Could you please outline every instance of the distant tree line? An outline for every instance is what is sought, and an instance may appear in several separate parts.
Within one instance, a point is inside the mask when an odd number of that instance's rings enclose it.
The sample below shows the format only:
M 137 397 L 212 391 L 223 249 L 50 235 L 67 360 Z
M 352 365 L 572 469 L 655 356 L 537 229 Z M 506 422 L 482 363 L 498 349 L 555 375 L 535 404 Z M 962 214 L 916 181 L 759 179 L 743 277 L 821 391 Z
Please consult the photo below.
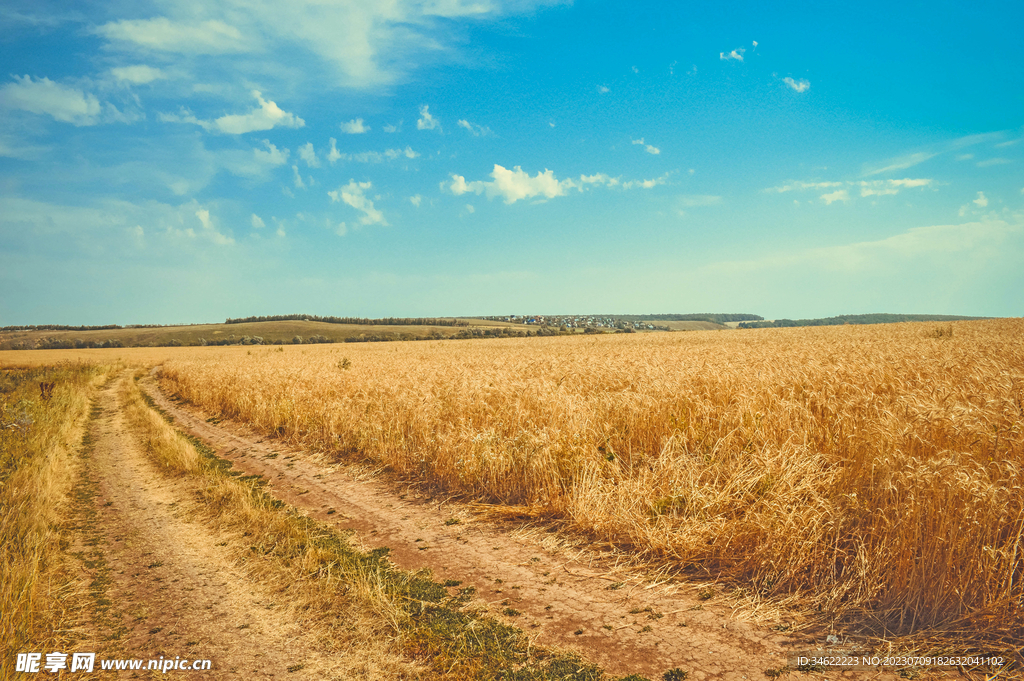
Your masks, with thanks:
M 769 321 L 741 322 L 738 328 L 773 328 L 819 326 L 828 326 L 850 324 L 879 324 L 905 322 L 952 321 L 964 321 L 988 319 L 985 317 L 942 315 L 897 314 L 874 313 L 859 315 L 843 315 L 826 318 L 793 320 L 789 319 L 780 319 Z
M 382 318 L 378 319 L 326 316 L 299 314 L 286 315 L 253 316 L 241 318 L 228 318 L 225 323 L 232 324 L 277 321 L 311 321 L 337 324 L 360 325 L 397 325 L 444 326 L 449 327 L 468 326 L 467 322 L 452 318 Z
M 0 331 L 84 331 L 123 329 L 120 325 L 87 326 L 48 325 L 24 325 L 20 326 L 7 326 L 0 328 Z
M 0 332 L 19 331 L 87 331 L 128 329 L 151 328 L 161 328 L 167 325 L 153 324 L 133 324 L 124 326 L 113 324 L 110 325 L 92 326 L 46 325 L 30 325 L 10 326 L 0 327 Z

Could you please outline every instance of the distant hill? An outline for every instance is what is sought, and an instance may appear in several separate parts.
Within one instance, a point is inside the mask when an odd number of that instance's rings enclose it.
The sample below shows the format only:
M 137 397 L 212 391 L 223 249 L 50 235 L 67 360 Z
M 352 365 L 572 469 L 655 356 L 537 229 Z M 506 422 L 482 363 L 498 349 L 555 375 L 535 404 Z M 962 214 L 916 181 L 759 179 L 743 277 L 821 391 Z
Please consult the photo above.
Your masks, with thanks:
M 772 328 L 818 326 L 880 324 L 906 322 L 922 322 L 941 321 L 945 322 L 990 319 L 989 317 L 942 315 L 900 314 L 875 313 L 858 315 L 844 315 L 826 318 L 793 320 L 789 319 L 779 319 L 768 321 L 742 321 L 737 328 Z

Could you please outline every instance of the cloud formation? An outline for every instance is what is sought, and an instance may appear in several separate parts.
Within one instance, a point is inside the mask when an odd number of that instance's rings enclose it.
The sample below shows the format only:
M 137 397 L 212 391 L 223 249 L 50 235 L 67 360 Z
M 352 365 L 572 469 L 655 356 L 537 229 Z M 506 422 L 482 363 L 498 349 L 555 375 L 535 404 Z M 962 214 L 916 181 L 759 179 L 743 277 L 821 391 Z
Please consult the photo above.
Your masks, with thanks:
M 839 190 L 826 194 L 821 195 L 820 197 L 828 206 L 837 201 L 849 202 L 849 195 L 847 190 Z
M 485 194 L 488 198 L 501 197 L 507 205 L 523 199 L 531 199 L 540 197 L 544 200 L 566 195 L 569 190 L 575 189 L 581 192 L 592 186 L 620 187 L 624 189 L 643 188 L 652 188 L 667 182 L 668 175 L 648 180 L 632 180 L 623 182 L 618 178 L 602 173 L 587 176 L 581 175 L 577 181 L 571 178 L 558 180 L 551 170 L 546 169 L 532 177 L 519 166 L 509 170 L 495 163 L 491 176 L 491 181 L 466 181 L 464 176 L 452 174 L 450 183 L 441 182 L 441 187 L 458 196 L 468 193 Z
M 263 99 L 260 91 L 254 89 L 251 93 L 260 106 L 255 107 L 245 114 L 229 114 L 212 121 L 197 119 L 188 109 L 182 109 L 179 114 L 160 113 L 158 119 L 164 122 L 183 122 L 197 125 L 210 132 L 218 132 L 226 134 L 244 134 L 249 132 L 269 130 L 276 127 L 301 128 L 306 124 L 302 118 L 283 110 L 273 101 Z
M 333 202 L 342 202 L 363 213 L 358 222 L 362 225 L 369 225 L 378 224 L 388 226 L 382 212 L 375 208 L 372 200 L 365 196 L 364 191 L 373 188 L 370 181 L 358 183 L 351 179 L 348 184 L 327 193 Z
M 639 145 L 644 147 L 647 153 L 651 154 L 656 155 L 660 154 L 660 149 L 652 145 L 646 144 L 643 138 L 638 139 L 640 140 L 631 140 L 633 145 Z
M 468 130 L 473 136 L 485 136 L 492 133 L 488 127 L 473 124 L 464 119 L 461 119 L 457 121 L 458 126 Z
M 432 130 L 438 128 L 441 123 L 430 114 L 428 105 L 423 105 L 420 109 L 420 117 L 417 121 L 417 129 L 422 130 Z
M 340 127 L 342 131 L 348 134 L 361 134 L 369 131 L 370 127 L 365 125 L 362 118 L 357 118 L 349 121 L 341 123 Z
M 720 60 L 734 60 L 742 62 L 744 61 L 743 55 L 746 51 L 745 48 L 739 48 L 732 50 L 728 53 L 720 52 Z
M 313 146 L 312 142 L 306 142 L 308 143 L 298 148 L 299 157 L 306 163 L 308 167 L 313 167 L 320 168 L 320 163 Z
M 802 93 L 806 91 L 810 88 L 810 82 L 804 79 L 797 81 L 790 77 L 787 77 L 782 80 L 786 85 L 798 93 Z
M 14 76 L 14 81 L 0 88 L 0 105 L 6 108 L 27 111 L 32 113 L 49 115 L 56 120 L 78 126 L 90 126 L 99 123 L 102 110 L 100 102 L 95 96 L 78 89 L 59 84 L 46 78 L 36 79 L 26 75 L 22 77 Z
M 237 28 L 222 21 L 214 20 L 192 23 L 173 22 L 164 16 L 151 19 L 137 20 L 122 20 L 105 24 L 96 29 L 96 33 L 112 41 L 150 50 L 183 54 L 194 54 L 217 55 L 235 52 L 246 52 L 252 49 L 252 43 L 244 39 L 242 34 Z
M 110 69 L 111 75 L 119 82 L 124 82 L 134 84 L 147 84 L 156 80 L 163 79 L 167 77 L 160 69 L 144 65 L 133 65 L 131 66 L 117 67 Z

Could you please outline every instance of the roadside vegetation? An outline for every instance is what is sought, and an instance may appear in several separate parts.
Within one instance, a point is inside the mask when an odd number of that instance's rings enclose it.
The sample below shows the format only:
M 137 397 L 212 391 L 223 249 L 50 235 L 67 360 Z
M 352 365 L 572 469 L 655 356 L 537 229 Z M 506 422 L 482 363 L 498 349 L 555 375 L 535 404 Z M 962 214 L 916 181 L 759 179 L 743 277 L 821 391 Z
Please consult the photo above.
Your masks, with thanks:
M 112 369 L 93 365 L 63 363 L 56 367 L 0 372 L 0 678 L 13 678 L 16 653 L 56 649 L 69 639 L 68 625 L 75 617 L 66 610 L 76 588 L 74 577 L 65 572 L 61 558 L 69 535 L 63 526 L 69 503 L 68 495 L 79 470 L 79 454 L 91 398 L 97 385 L 104 381 Z
M 260 431 L 343 460 L 368 460 L 397 474 L 478 501 L 516 507 L 518 513 L 566 520 L 579 531 L 676 568 L 734 584 L 762 597 L 790 601 L 825 623 L 852 623 L 878 636 L 905 635 L 934 651 L 1011 651 L 1024 636 L 1024 396 L 1024 320 L 762 330 L 746 333 L 634 334 L 450 344 L 324 347 L 295 352 L 210 353 L 168 360 L 161 373 L 166 387 L 215 416 L 242 419 Z

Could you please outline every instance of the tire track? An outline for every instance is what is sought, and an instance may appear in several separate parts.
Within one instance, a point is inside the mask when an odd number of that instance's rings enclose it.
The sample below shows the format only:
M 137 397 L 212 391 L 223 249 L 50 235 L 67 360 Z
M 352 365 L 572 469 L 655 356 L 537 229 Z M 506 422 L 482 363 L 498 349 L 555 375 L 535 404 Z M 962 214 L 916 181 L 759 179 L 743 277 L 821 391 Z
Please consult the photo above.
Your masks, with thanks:
M 80 535 L 89 553 L 79 553 L 84 570 L 103 591 L 94 591 L 97 606 L 92 613 L 82 613 L 101 657 L 149 659 L 212 659 L 212 671 L 173 672 L 177 678 L 334 679 L 330 657 L 320 652 L 283 604 L 276 603 L 272 592 L 249 579 L 235 563 L 227 547 L 232 535 L 213 531 L 192 518 L 199 517 L 193 487 L 187 478 L 167 478 L 152 464 L 132 434 L 118 404 L 118 387 L 131 376 L 124 374 L 98 393 L 98 413 L 90 426 L 92 453 L 85 461 L 84 482 L 93 489 L 79 497 L 93 506 L 87 512 L 89 529 Z M 144 679 L 155 673 L 143 671 L 135 674 Z M 298 674 L 294 665 L 305 665 Z

